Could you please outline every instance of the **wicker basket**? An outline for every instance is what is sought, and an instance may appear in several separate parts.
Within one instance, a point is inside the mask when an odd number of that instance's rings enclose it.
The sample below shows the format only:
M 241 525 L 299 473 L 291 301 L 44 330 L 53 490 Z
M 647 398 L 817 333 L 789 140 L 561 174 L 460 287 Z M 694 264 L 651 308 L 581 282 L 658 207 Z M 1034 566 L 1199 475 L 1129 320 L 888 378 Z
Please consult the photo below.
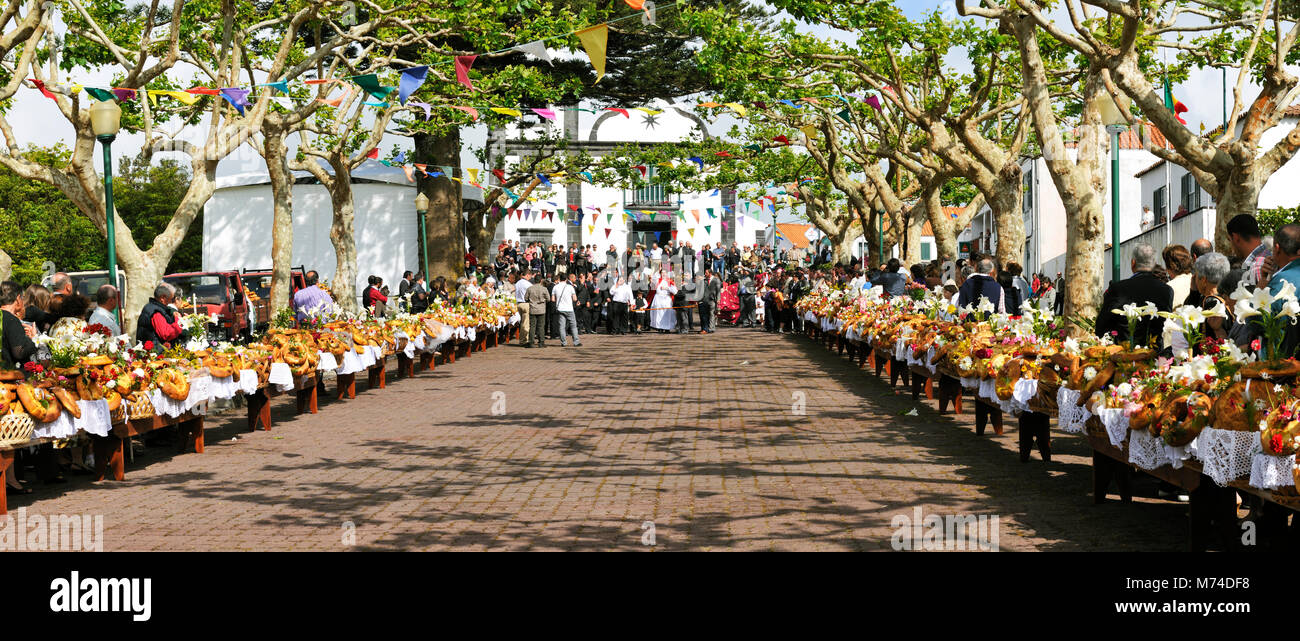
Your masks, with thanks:
M 128 414 L 127 403 L 124 401 L 119 404 L 118 408 L 110 413 L 110 419 L 113 424 L 118 424 L 123 423 L 127 420 Z
M 129 418 L 133 419 L 140 419 L 151 418 L 156 414 L 152 403 L 146 396 L 130 404 L 128 410 Z
M 33 421 L 29 416 L 22 414 L 8 414 L 0 418 L 0 448 L 7 448 L 22 444 L 31 440 L 35 425 Z

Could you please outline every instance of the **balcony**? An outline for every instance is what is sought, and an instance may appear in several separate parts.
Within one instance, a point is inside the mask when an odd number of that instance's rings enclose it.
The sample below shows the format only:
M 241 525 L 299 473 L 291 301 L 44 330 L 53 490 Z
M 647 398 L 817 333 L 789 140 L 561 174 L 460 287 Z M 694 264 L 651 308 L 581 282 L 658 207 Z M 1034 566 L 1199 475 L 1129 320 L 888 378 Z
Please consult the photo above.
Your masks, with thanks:
M 1145 243 L 1156 249 L 1158 261 L 1160 252 L 1169 244 L 1178 244 L 1189 248 L 1194 241 L 1202 238 L 1213 239 L 1216 225 L 1216 212 L 1214 208 L 1204 207 L 1178 218 L 1167 224 L 1158 223 L 1140 234 L 1121 243 L 1121 279 L 1131 276 L 1129 269 L 1133 250 L 1138 244 Z M 1104 251 L 1105 283 L 1109 283 L 1111 279 L 1111 252 L 1109 248 Z

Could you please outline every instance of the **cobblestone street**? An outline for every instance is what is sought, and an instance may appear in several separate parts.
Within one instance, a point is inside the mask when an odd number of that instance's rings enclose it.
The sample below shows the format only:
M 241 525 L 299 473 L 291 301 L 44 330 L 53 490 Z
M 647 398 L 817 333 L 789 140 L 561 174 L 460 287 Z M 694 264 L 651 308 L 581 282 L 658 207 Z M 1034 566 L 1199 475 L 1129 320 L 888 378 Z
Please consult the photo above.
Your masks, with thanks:
M 755 330 L 723 329 L 713 335 L 584 336 L 584 346 L 563 348 L 551 340 L 545 350 L 500 346 L 402 381 L 390 372 L 387 390 L 360 390 L 354 401 L 321 401 L 320 414 L 294 416 L 290 396 L 273 401 L 274 430 L 246 433 L 242 408 L 208 419 L 207 453 L 175 455 L 165 446 L 148 448 L 127 465 L 126 481 L 91 485 L 83 477 L 10 500 L 10 509 L 46 514 L 104 514 L 108 550 L 345 550 L 353 532 L 356 550 L 642 550 L 645 522 L 652 522 L 656 550 L 889 550 L 896 515 L 998 515 L 1002 550 L 1184 550 L 1187 505 L 1153 499 L 1154 484 L 1140 483 L 1134 504 L 1091 505 L 1089 450 L 1082 438 L 1054 432 L 1055 458 L 1051 464 L 1017 461 L 1013 418 L 1004 436 L 975 436 L 970 415 L 939 417 L 932 401 L 918 403 L 804 337 L 775 336 Z

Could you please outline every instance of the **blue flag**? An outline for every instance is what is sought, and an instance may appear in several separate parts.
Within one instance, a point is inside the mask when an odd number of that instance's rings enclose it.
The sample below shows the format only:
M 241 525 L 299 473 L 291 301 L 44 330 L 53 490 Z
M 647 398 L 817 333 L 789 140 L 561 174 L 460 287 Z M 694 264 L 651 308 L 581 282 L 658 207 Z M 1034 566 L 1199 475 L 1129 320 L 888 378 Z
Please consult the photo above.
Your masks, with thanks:
M 401 75 L 399 83 L 399 102 L 404 105 L 411 94 L 413 94 L 425 81 L 428 69 L 428 65 L 422 65 L 401 70 Z

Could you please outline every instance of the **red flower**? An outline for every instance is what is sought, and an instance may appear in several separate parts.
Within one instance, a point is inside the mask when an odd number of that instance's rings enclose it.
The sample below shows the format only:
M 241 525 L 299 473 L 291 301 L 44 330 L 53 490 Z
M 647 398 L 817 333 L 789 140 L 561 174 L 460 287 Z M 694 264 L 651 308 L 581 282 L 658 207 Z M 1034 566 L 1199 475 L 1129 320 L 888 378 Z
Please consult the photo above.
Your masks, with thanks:
M 33 374 L 41 374 L 44 370 L 43 366 L 38 363 L 34 362 L 28 362 L 23 365 L 23 369 L 27 372 Z
M 154 343 L 148 340 L 144 342 L 143 346 L 145 350 L 152 350 L 154 347 Z
M 1260 350 L 1261 346 L 1261 341 L 1258 337 L 1251 342 L 1251 348 L 1254 352 Z
M 1272 451 L 1282 453 L 1284 446 L 1284 440 L 1282 434 L 1278 433 L 1274 433 L 1270 439 L 1270 444 Z

